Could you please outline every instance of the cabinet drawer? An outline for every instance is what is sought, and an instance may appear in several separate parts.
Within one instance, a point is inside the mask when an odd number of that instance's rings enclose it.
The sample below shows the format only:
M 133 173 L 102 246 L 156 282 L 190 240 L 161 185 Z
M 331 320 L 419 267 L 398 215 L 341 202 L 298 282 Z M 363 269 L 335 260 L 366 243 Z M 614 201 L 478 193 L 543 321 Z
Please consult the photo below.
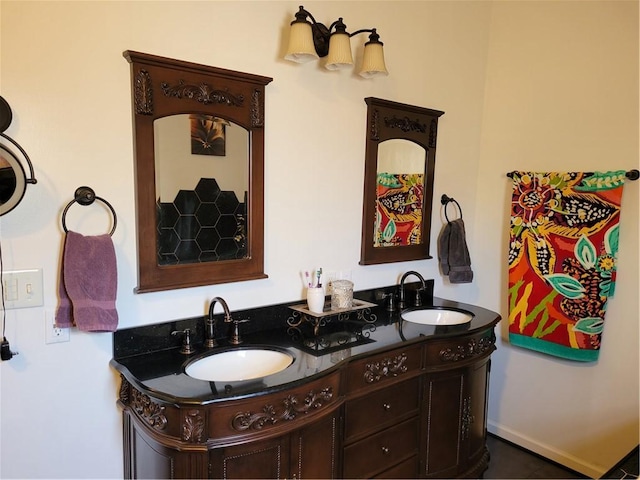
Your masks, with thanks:
M 396 379 L 408 378 L 419 373 L 421 368 L 421 359 L 422 345 L 417 345 L 408 348 L 392 350 L 387 352 L 372 356 L 366 359 L 356 361 L 348 366 L 347 375 L 347 383 L 346 387 L 347 393 L 357 392 L 359 390 L 374 386 L 382 385 Z
M 482 356 L 491 354 L 495 349 L 495 344 L 496 338 L 492 327 L 491 329 L 472 335 L 461 337 L 455 337 L 427 342 L 425 354 L 425 365 L 426 369 L 448 367 L 457 362 L 462 362 L 471 360 Z
M 269 430 L 280 431 L 297 427 L 303 422 L 331 409 L 340 401 L 339 383 L 340 379 L 339 371 L 305 385 L 281 392 L 261 396 L 243 401 L 239 400 L 233 400 L 221 405 L 217 405 L 211 408 L 209 416 L 208 438 L 215 438 L 221 441 L 225 438 L 256 434 L 265 435 Z
M 402 461 L 417 454 L 418 438 L 418 418 L 413 418 L 353 444 L 344 449 L 344 478 L 371 478 L 377 474 Z
M 418 460 L 418 456 L 416 455 L 406 460 L 375 476 L 376 479 L 409 479 L 418 478 L 419 471 Z
M 345 413 L 345 437 L 347 441 L 360 437 L 394 423 L 403 418 L 407 418 L 417 414 L 419 406 L 419 378 L 414 378 L 374 392 L 362 397 L 347 402 Z

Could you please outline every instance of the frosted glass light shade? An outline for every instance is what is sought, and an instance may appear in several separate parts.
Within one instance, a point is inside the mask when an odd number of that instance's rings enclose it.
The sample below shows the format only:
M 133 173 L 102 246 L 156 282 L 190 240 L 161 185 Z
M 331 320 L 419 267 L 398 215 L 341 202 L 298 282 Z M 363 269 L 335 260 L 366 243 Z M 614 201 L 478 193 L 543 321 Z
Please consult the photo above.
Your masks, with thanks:
M 384 59 L 383 44 L 379 42 L 366 42 L 364 49 L 362 67 L 359 75 L 365 78 L 372 78 L 376 76 L 388 75 Z
M 291 24 L 289 44 L 287 52 L 284 59 L 298 63 L 305 63 L 319 58 L 315 50 L 313 39 L 311 23 L 306 22 L 295 22 Z
M 335 33 L 330 36 L 329 49 L 325 66 L 328 70 L 335 70 L 347 67 L 353 65 L 353 61 L 349 35 L 345 33 Z

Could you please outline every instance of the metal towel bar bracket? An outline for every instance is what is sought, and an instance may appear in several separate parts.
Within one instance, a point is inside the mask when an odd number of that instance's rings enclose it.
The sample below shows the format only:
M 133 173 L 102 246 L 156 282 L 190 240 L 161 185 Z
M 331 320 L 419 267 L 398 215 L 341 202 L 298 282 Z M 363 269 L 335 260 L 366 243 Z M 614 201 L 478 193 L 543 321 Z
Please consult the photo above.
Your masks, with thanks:
M 640 179 L 640 171 L 637 169 L 633 169 L 626 172 L 625 175 L 628 179 L 633 181 L 638 180 L 639 177 Z M 505 175 L 507 175 L 507 177 L 512 178 L 514 172 L 509 172 Z
M 93 204 L 95 200 L 98 200 L 105 204 L 110 210 L 113 216 L 113 225 L 109 235 L 113 235 L 117 225 L 117 216 L 115 211 L 111 204 L 103 198 L 96 196 L 94 190 L 87 186 L 82 186 L 77 188 L 74 194 L 74 200 L 68 203 L 63 211 L 62 218 L 62 225 L 65 232 L 69 232 L 66 225 L 66 214 L 70 207 L 75 203 L 85 206 Z

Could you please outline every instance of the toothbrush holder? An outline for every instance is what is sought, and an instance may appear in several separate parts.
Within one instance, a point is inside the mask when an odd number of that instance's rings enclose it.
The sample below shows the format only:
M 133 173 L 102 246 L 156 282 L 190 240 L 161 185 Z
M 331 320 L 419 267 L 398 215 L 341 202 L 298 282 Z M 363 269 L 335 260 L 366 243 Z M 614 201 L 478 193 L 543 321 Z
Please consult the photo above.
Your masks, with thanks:
M 307 303 L 309 311 L 316 313 L 322 313 L 324 308 L 325 298 L 325 292 L 323 287 L 308 287 L 307 292 Z

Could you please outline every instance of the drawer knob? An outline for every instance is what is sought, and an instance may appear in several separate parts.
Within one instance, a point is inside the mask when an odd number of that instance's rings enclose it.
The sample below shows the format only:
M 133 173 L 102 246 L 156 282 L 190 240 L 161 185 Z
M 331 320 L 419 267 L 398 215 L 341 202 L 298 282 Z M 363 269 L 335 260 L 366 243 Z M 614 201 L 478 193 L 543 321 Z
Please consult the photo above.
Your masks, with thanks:
M 384 454 L 389 454 L 390 450 L 388 447 L 384 447 L 384 445 L 381 449 Z
M 383 408 L 385 411 L 389 411 L 391 409 L 391 405 L 388 403 L 383 403 Z

